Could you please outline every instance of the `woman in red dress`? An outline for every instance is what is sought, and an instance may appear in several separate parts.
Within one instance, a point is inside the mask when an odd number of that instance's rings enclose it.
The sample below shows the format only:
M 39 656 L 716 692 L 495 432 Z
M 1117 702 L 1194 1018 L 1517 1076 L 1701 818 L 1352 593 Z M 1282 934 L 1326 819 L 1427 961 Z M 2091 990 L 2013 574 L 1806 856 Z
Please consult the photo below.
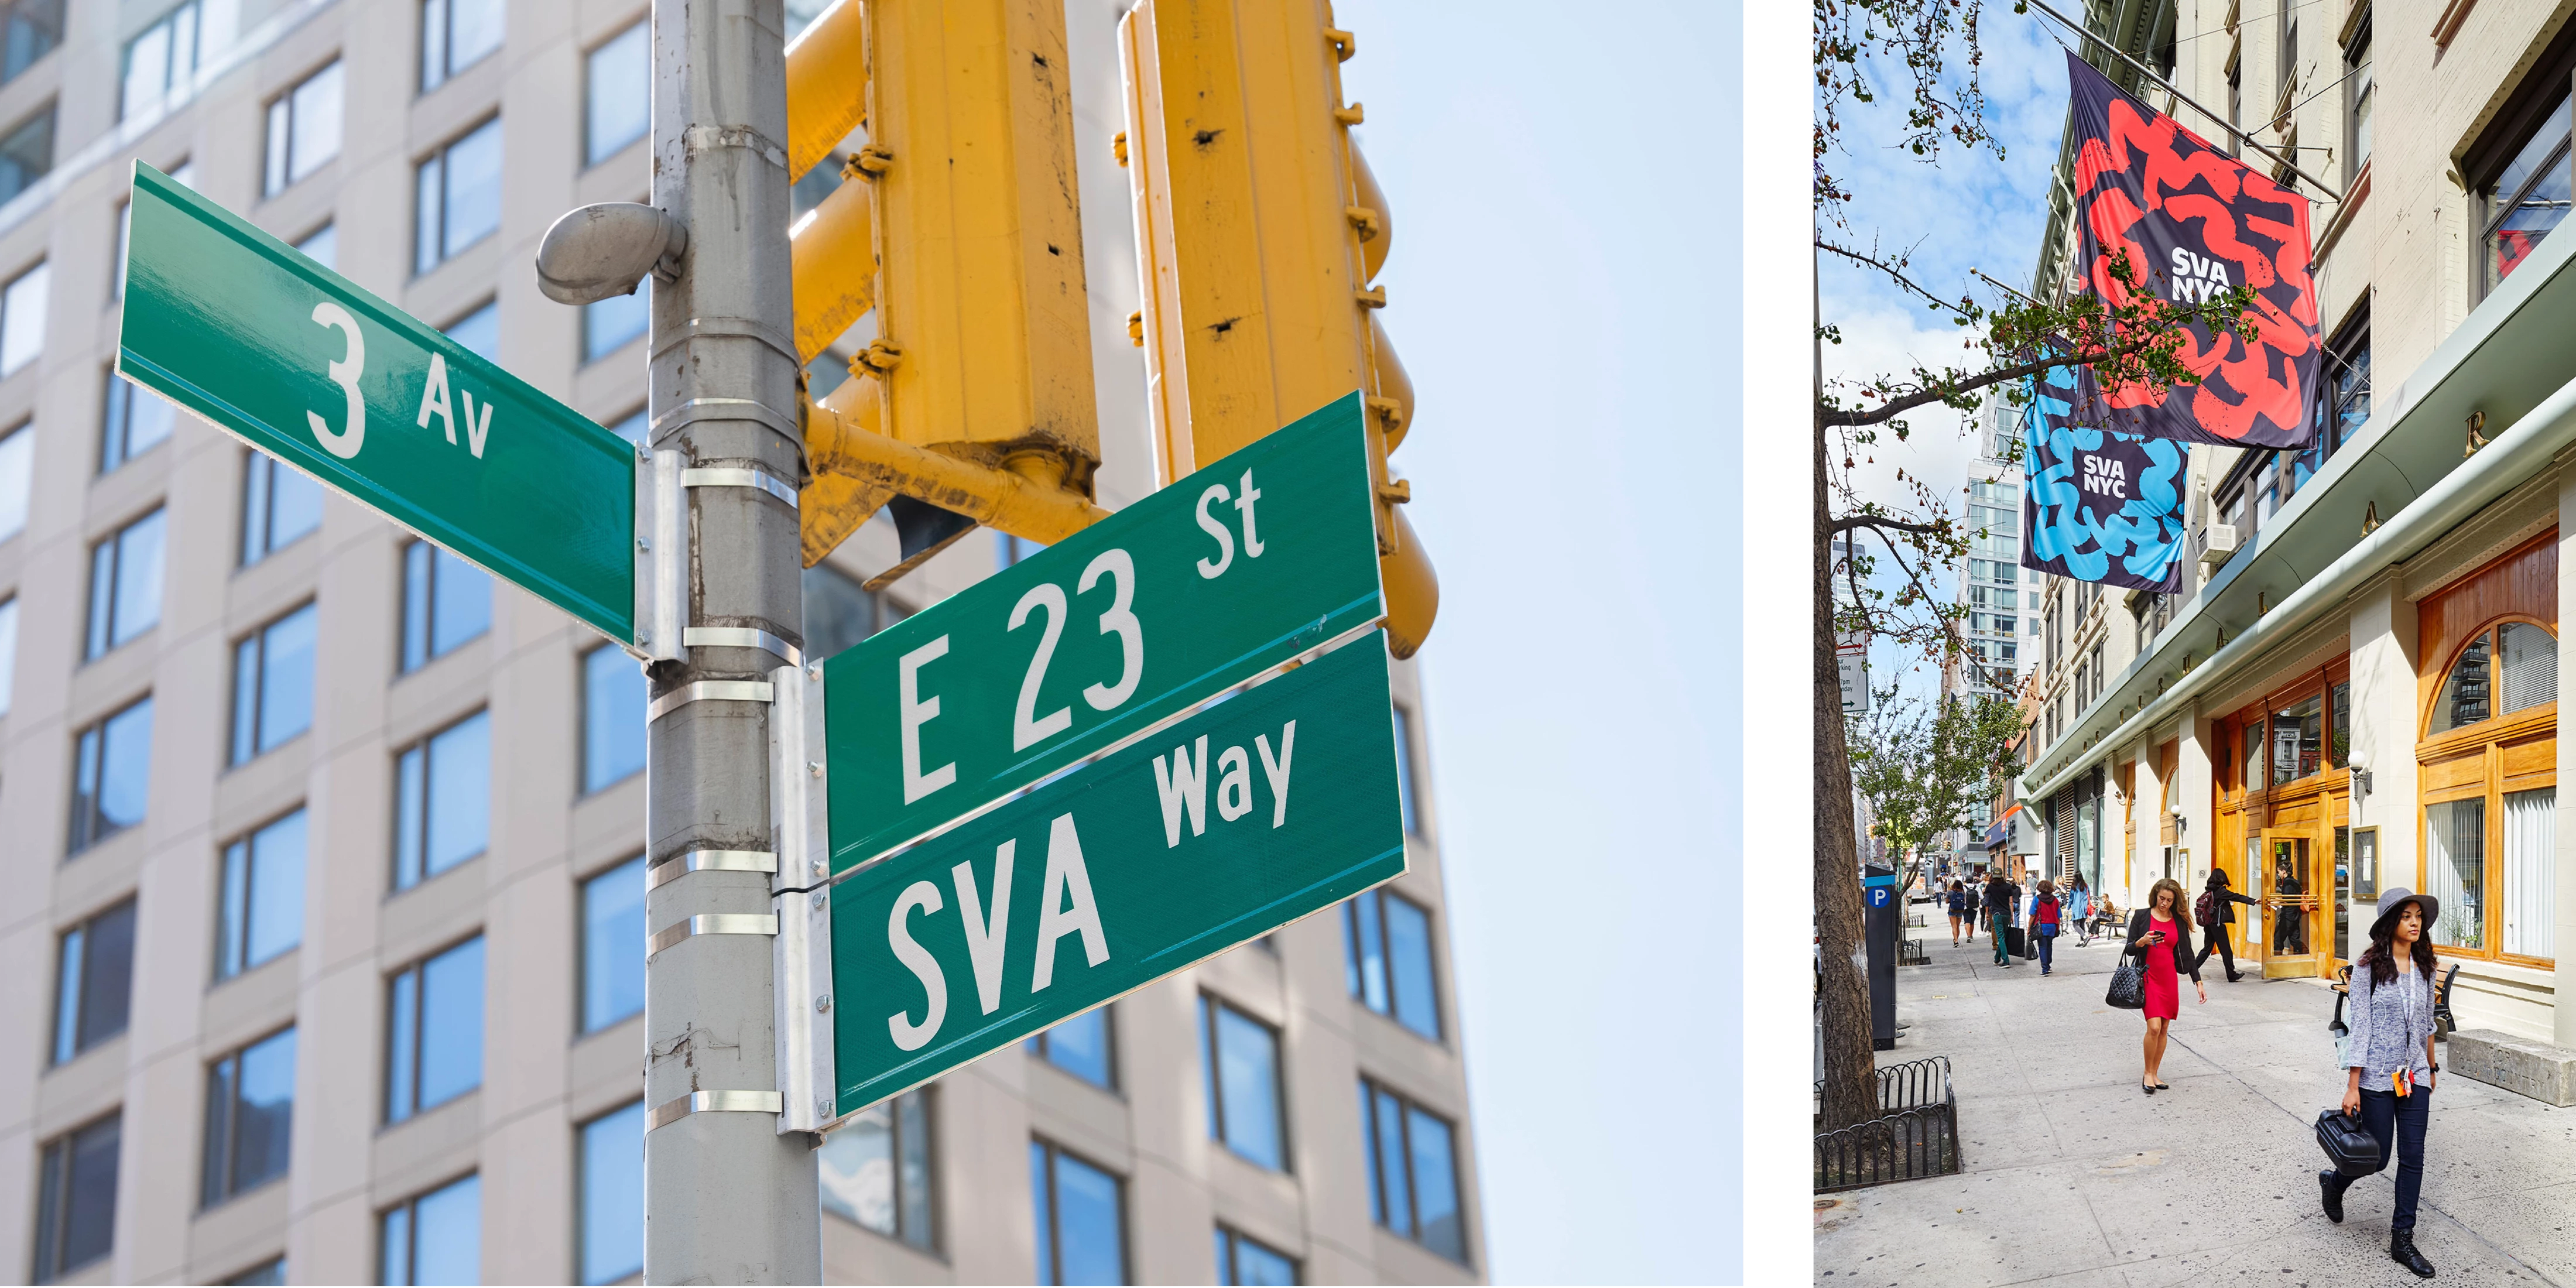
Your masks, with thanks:
M 2140 959 L 2144 972 L 2144 1074 L 2141 1085 L 2144 1095 L 2171 1088 L 2160 1080 L 2160 1062 L 2167 1045 L 2169 1024 L 2179 1013 L 2179 975 L 2188 974 L 2194 982 L 2200 1004 L 2207 1000 L 2192 947 L 2192 925 L 2181 885 L 2169 878 L 2158 881 L 2152 886 L 2148 906 L 2132 912 L 2125 952 Z

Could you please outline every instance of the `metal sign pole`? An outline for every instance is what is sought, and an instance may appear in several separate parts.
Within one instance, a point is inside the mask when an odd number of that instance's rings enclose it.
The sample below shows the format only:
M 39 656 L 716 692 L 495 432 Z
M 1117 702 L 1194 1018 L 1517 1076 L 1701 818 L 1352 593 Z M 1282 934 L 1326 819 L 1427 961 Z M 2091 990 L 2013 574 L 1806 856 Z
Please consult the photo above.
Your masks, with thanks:
M 651 675 L 648 735 L 648 914 L 644 1273 L 647 1283 L 817 1283 L 821 1277 L 816 1165 L 809 1133 L 783 1130 L 774 959 L 783 907 L 802 925 L 814 880 L 783 865 L 772 783 L 773 701 L 801 663 L 801 591 L 797 494 L 800 460 L 788 228 L 783 0 L 653 3 L 654 204 L 690 230 L 676 282 L 652 285 L 650 438 L 657 476 L 678 475 L 659 497 L 656 582 L 676 593 L 680 641 L 656 640 Z

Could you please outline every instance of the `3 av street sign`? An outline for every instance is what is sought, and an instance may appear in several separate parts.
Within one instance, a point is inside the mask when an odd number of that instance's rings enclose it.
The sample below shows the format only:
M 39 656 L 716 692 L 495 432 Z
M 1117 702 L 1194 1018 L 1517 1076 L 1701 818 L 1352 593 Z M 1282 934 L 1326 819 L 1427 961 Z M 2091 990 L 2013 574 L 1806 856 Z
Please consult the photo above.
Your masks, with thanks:
M 122 374 L 628 645 L 637 644 L 636 451 L 629 444 L 420 322 L 153 169 L 136 163 L 118 368 Z
M 1371 628 L 1383 615 L 1367 450 L 1360 398 L 1353 393 L 824 663 L 831 867 L 835 874 L 877 857 L 1307 651 Z
M 1361 639 L 1227 699 L 932 839 L 849 875 L 830 889 L 835 1113 L 846 1115 L 1394 877 L 1406 870 L 1385 646 L 1382 636 Z

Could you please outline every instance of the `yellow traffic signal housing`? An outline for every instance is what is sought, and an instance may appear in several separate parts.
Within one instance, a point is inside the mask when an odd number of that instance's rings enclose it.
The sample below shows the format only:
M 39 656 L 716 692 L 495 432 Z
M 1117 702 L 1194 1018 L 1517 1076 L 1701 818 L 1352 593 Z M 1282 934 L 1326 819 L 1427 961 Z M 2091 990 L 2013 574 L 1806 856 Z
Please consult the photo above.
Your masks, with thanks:
M 1361 106 L 1343 102 L 1339 65 L 1357 51 L 1355 37 L 1335 27 L 1327 0 L 1142 0 L 1120 23 L 1129 126 L 1125 146 L 1143 277 L 1142 327 L 1158 482 L 1168 483 L 1357 388 L 1367 396 L 1379 499 L 1379 539 L 1391 647 L 1401 657 L 1417 649 L 1437 612 L 1437 577 L 1400 508 L 1410 489 L 1387 475 L 1385 455 L 1402 441 L 1412 418 L 1413 391 L 1375 315 L 1386 303 L 1384 289 L 1370 285 L 1391 246 L 1392 216 L 1348 130 L 1364 118 Z
M 852 380 L 806 410 L 810 480 L 803 500 L 807 563 L 819 559 L 893 494 L 907 495 L 1034 540 L 1059 540 L 1072 516 L 1098 516 L 1087 500 L 1099 460 L 1062 7 L 1039 0 L 842 0 L 812 22 L 787 51 L 789 168 L 800 175 L 861 124 L 868 134 L 841 187 L 793 231 L 796 350 L 808 362 L 873 308 L 877 336 L 852 365 Z

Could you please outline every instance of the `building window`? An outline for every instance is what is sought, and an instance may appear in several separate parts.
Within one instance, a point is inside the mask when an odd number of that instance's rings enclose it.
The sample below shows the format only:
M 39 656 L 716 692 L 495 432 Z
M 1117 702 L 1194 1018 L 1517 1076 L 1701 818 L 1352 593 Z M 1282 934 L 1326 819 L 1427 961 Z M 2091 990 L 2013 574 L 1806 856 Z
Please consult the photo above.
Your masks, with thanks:
M 6 204 L 31 188 L 49 172 L 53 161 L 55 108 L 49 105 L 19 122 L 0 138 L 0 204 Z M 13 367 L 0 356 L 0 374 Z M 6 347 L 0 345 L 0 355 L 6 355 Z
M 130 120 L 188 98 L 204 41 L 201 32 L 201 0 L 186 0 L 127 42 L 123 54 L 119 120 Z
M 0 601 L 0 716 L 8 715 L 12 702 L 18 619 L 18 602 L 16 596 Z
M 425 274 L 495 232 L 499 227 L 502 135 L 497 116 L 433 154 L 416 170 L 416 274 Z
M 995 530 L 995 540 L 997 569 L 1012 567 L 1045 549 L 1045 545 L 1031 539 Z
M 404 549 L 404 600 L 401 669 L 406 674 L 486 633 L 491 623 L 491 576 L 447 551 L 422 541 L 413 541 Z
M 1199 1021 L 1210 1136 L 1242 1158 L 1273 1170 L 1286 1170 L 1284 1115 L 1280 1086 L 1278 1036 L 1274 1028 L 1211 996 L 1202 995 Z
M 607 424 L 605 428 L 639 448 L 650 450 L 649 434 L 650 428 L 648 408 L 639 407 L 613 423 Z M 815 570 L 808 569 L 805 573 L 809 586 Z
M 152 700 L 147 696 L 81 731 L 77 740 L 69 853 L 76 854 L 144 820 L 149 794 L 149 760 L 152 724 Z
M 385 1120 L 395 1124 L 479 1087 L 482 1064 L 484 991 L 484 944 L 479 935 L 400 971 L 389 981 L 389 1030 Z
M 2231 127 L 2227 132 L 2227 152 L 2230 157 L 2241 157 L 2241 130 L 2243 122 L 2243 73 L 2241 46 L 2231 49 L 2225 72 L 2227 124 Z
M 477 356 L 497 363 L 499 359 L 499 345 L 497 299 L 485 303 L 442 328 L 442 334 Z
M 646 857 L 641 855 L 582 882 L 582 1033 L 591 1033 L 642 1012 L 644 1004 L 647 926 L 646 913 Z
M 0 541 L 11 539 L 24 530 L 28 519 L 32 481 L 32 450 L 35 435 L 29 422 L 22 422 L 0 436 Z
M 1408 837 L 1421 835 L 1420 819 L 1413 767 L 1413 740 L 1411 734 L 1411 715 L 1409 709 L 1401 705 L 1393 707 L 1398 795 L 1403 831 Z
M 583 362 L 594 362 L 611 355 L 645 335 L 649 325 L 650 278 L 631 293 L 612 296 L 585 305 L 582 314 Z
M 247 453 L 244 476 L 241 563 L 246 568 L 317 529 L 321 517 L 322 489 L 319 483 L 254 448 Z
M 583 742 L 583 792 L 592 793 L 625 780 L 645 767 L 647 690 L 640 666 L 619 648 L 602 644 L 582 656 L 584 707 Z
M 1297 1262 L 1285 1254 L 1219 1223 L 1214 1230 L 1216 1284 L 1251 1286 L 1262 1288 L 1290 1288 L 1300 1282 Z
M 2570 202 L 2569 106 L 2566 94 L 2567 77 L 2563 72 L 2552 78 L 2555 104 L 2528 138 L 2476 185 L 2481 207 L 2480 286 L 2491 292 L 2523 262 L 2565 217 Z
M 2290 488 L 2294 491 L 2321 471 L 2326 460 L 2358 434 L 2370 417 L 2370 354 L 2367 312 L 2347 323 L 2324 349 L 2325 364 L 2320 383 L 2316 430 L 2309 447 L 2296 455 Z
M 1438 1042 L 1442 1035 L 1428 910 L 1399 893 L 1382 888 L 1364 892 L 1344 904 L 1347 990 L 1371 1010 L 1390 1017 L 1424 1037 Z
M 2439 734 L 2557 700 L 2555 640 L 2546 628 L 2531 622 L 2506 622 L 2491 632 L 2482 632 L 2460 651 L 2445 678 L 2428 722 L 2427 735 Z
M 99 474 L 111 473 L 122 464 L 169 439 L 174 425 L 176 409 L 161 397 L 126 380 L 111 367 L 106 372 L 105 412 L 98 469 Z
M 112 270 L 112 299 L 121 300 L 125 289 L 126 262 L 130 248 L 131 222 L 131 201 L 120 202 L 118 209 L 118 238 Z M 193 190 L 194 167 L 192 160 L 181 164 L 166 173 L 173 182 Z
M 1036 1282 L 1041 1285 L 1126 1284 L 1123 1242 L 1123 1186 L 1119 1178 L 1040 1139 L 1029 1145 L 1036 1254 Z
M 41 1155 L 33 1282 L 48 1285 L 106 1256 L 112 1250 L 119 1160 L 121 1115 L 113 1114 L 46 1142 Z
M 579 1284 L 612 1284 L 641 1274 L 644 1237 L 643 1145 L 645 1108 L 639 1100 L 580 1126 L 580 1175 Z
M 586 165 L 597 166 L 647 134 L 650 123 L 650 24 L 639 21 L 590 52 L 587 58 L 585 129 Z
M 243 1270 L 223 1281 L 232 1288 L 244 1288 L 251 1285 L 260 1288 L 277 1288 L 287 1283 L 285 1272 L 285 1259 L 282 1255 Z
M 505 32 L 505 0 L 423 0 L 421 89 L 424 95 L 500 48 Z
M 488 712 L 478 712 L 403 750 L 398 757 L 394 889 L 403 891 L 484 853 L 489 837 L 490 761 Z
M 274 197 L 307 177 L 338 155 L 342 141 L 344 78 L 341 62 L 335 60 L 269 104 L 266 116 L 266 138 L 263 197 Z
M 290 1027 L 226 1056 L 208 1068 L 201 1206 L 211 1208 L 236 1195 L 286 1174 L 288 1168 L 295 1071 L 295 1029 Z
M 2418 748 L 2429 799 L 2423 807 L 2423 889 L 2442 903 L 2430 937 L 2448 955 L 2519 960 L 2544 965 L 2554 958 L 2555 838 L 2554 761 L 2548 751 L 2557 694 L 2556 638 L 2543 624 L 2527 620 L 2506 620 L 2478 630 L 2451 658 L 2427 714 L 2424 741 Z M 2425 605 L 2426 634 L 2433 637 L 2447 612 L 2483 609 L 2480 596 L 2510 595 L 2548 556 L 2555 544 L 2529 548 Z
M 312 719 L 317 607 L 309 603 L 236 643 L 235 651 L 231 764 L 242 765 L 308 730 Z
M 164 563 L 164 511 L 156 508 L 93 547 L 91 561 L 91 591 L 85 659 L 99 658 L 157 625 L 162 599 Z
M 40 262 L 0 287 L 0 378 L 20 371 L 42 354 L 49 299 L 49 263 Z M 0 140 L 0 202 L 6 199 L 7 143 Z
M 825 564 L 805 569 L 802 582 L 804 651 L 809 658 L 828 658 L 903 620 L 910 614 L 885 596 L 863 589 L 858 582 Z
M 223 853 L 214 974 L 217 981 L 230 979 L 293 950 L 300 944 L 307 845 L 307 818 L 301 808 L 227 845 Z
M 1451 1123 L 1364 1077 L 1359 1083 L 1370 1214 L 1375 1223 L 1456 1261 L 1466 1260 Z
M 136 902 L 130 897 L 65 932 L 59 939 L 52 1062 L 59 1065 L 126 1031 L 129 1012 L 136 913 Z
M 336 269 L 336 223 L 325 223 L 296 243 L 294 248 L 325 269 Z
M 863 1111 L 827 1137 L 818 1156 L 821 1208 L 872 1231 L 929 1252 L 936 1248 L 930 1090 L 922 1087 Z
M 1102 1007 L 1059 1023 L 1025 1040 L 1023 1049 L 1057 1067 L 1106 1090 L 1115 1088 L 1111 1027 L 1108 1007 Z
M 64 22 L 64 0 L 10 0 L 0 4 L 0 85 L 12 81 L 57 46 L 61 40 Z
M 2365 167 L 2371 155 L 2374 88 L 2370 43 L 2371 33 L 2369 19 L 2365 17 L 2359 31 L 2345 51 L 2346 161 L 2345 178 L 2347 185 Z
M 481 1283 L 479 1177 L 469 1175 L 387 1210 L 381 1218 L 381 1284 L 400 1286 Z

